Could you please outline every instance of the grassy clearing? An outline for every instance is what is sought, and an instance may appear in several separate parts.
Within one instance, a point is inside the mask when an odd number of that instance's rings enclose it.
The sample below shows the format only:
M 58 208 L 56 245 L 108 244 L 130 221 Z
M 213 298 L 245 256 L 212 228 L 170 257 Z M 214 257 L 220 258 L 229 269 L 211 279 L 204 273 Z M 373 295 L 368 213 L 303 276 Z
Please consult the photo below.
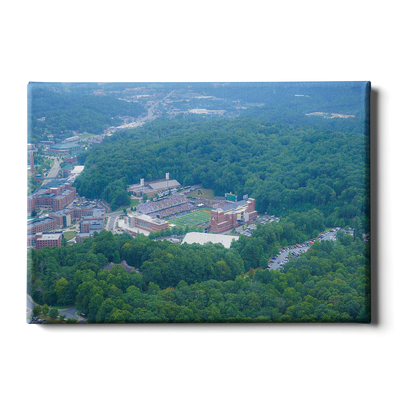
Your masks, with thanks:
M 77 233 L 73 231 L 67 231 L 69 232 L 64 232 L 64 237 L 67 241 L 73 239 L 76 235 Z
M 133 207 L 133 208 L 139 204 L 139 200 L 137 199 L 131 199 L 131 202 L 129 206 L 122 206 L 116 210 L 112 212 L 123 211 L 125 208 L 127 211 L 127 212 L 131 211 L 130 208 Z

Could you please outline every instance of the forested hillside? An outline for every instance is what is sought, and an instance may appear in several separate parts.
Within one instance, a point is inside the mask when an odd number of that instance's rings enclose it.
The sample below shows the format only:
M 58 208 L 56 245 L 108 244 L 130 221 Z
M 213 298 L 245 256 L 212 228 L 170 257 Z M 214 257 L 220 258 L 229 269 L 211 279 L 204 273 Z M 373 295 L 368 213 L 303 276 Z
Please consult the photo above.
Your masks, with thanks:
M 154 242 L 143 236 L 134 239 L 128 234 L 114 236 L 109 232 L 105 232 L 72 247 L 46 248 L 40 251 L 30 250 L 28 256 L 28 293 L 40 304 L 64 305 L 75 304 L 78 310 L 88 314 L 89 321 L 98 323 L 143 322 L 359 322 L 370 322 L 370 296 L 369 246 L 358 239 L 354 242 L 350 235 L 341 235 L 339 241 L 316 242 L 306 254 L 287 264 L 284 272 L 262 269 L 254 270 L 248 262 L 254 250 L 262 253 L 262 247 L 270 242 L 275 244 L 286 229 L 277 223 L 274 227 L 264 228 L 270 232 L 257 229 L 256 239 L 243 237 L 233 249 L 226 249 L 221 245 L 182 245 L 166 242 Z M 120 262 L 122 257 L 143 273 L 129 272 L 117 264 L 109 271 L 103 269 L 109 261 Z M 253 240 L 258 240 L 260 249 L 256 249 Z
M 62 132 L 75 130 L 81 132 L 87 132 L 97 134 L 101 133 L 110 126 L 116 126 L 124 122 L 117 117 L 119 116 L 126 116 L 137 117 L 141 114 L 146 113 L 144 107 L 136 103 L 123 101 L 110 96 L 88 94 L 88 92 L 76 89 L 72 91 L 64 92 L 64 88 L 59 85 L 54 87 L 49 87 L 45 85 L 37 84 L 28 90 L 28 102 L 29 106 L 28 115 L 28 123 L 29 141 L 35 143 L 44 132 L 55 134 Z M 37 120 L 44 117 L 45 119 L 41 121 Z
M 369 190 L 368 137 L 355 132 L 322 132 L 309 127 L 293 128 L 284 124 L 272 124 L 264 120 L 238 118 L 200 123 L 177 120 L 169 122 L 160 121 L 139 129 L 116 134 L 92 150 L 86 160 L 85 170 L 76 181 L 77 190 L 81 195 L 91 198 L 106 197 L 117 180 L 122 186 L 137 182 L 143 177 L 148 181 L 162 178 L 166 172 L 170 172 L 170 176 L 184 185 L 197 184 L 213 189 L 217 196 L 230 191 L 235 192 L 239 198 L 245 193 L 256 199 L 257 211 L 286 216 L 291 211 L 303 212 L 315 208 L 321 211 L 328 220 L 325 224 L 343 226 L 356 217 L 361 218 L 364 228 L 370 223 L 365 217 L 369 209 Z

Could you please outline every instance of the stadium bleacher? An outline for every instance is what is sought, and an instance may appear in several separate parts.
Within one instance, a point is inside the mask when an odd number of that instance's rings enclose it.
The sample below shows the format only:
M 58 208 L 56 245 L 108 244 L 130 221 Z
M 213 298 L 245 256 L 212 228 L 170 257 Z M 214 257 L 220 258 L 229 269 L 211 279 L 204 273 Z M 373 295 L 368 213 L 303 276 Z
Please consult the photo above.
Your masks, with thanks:
M 144 214 L 149 214 L 183 204 L 184 204 L 190 201 L 187 198 L 181 195 L 173 195 L 165 199 L 140 204 L 138 207 L 139 211 Z

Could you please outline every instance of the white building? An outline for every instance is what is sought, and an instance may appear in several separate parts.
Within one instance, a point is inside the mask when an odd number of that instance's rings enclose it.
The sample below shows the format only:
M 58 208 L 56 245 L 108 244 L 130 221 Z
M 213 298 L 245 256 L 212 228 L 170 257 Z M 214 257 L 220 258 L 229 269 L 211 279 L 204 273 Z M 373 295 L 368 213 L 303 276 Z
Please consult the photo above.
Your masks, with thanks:
M 238 240 L 240 236 L 232 236 L 216 234 L 204 233 L 195 232 L 191 232 L 186 234 L 182 242 L 182 243 L 189 243 L 187 244 L 197 243 L 203 245 L 210 242 L 214 244 L 218 243 L 222 244 L 226 248 L 230 248 L 231 244 L 233 240 Z

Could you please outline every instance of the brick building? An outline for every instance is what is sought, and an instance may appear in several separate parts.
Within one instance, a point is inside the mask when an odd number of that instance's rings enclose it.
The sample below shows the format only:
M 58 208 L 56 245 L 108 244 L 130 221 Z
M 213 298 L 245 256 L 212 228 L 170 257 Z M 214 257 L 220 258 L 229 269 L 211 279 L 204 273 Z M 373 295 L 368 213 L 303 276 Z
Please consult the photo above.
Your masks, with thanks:
M 59 232 L 54 232 L 56 233 L 39 233 L 35 235 L 36 245 L 36 250 L 43 249 L 41 248 L 48 247 L 61 247 L 61 243 L 63 236 L 63 234 Z
M 37 250 L 41 249 L 45 247 L 61 247 L 63 235 L 61 232 L 40 232 L 35 234 L 28 234 L 27 240 L 27 244 L 28 248 L 33 248 L 33 247 Z
M 150 216 L 136 212 L 128 213 L 128 225 L 132 228 L 137 228 L 145 230 L 151 232 L 157 232 L 162 230 L 166 230 L 168 227 L 168 222 L 160 219 L 150 217 Z
M 211 221 L 210 232 L 220 233 L 229 231 L 235 227 L 239 226 L 241 223 L 245 223 L 253 220 L 257 218 L 257 213 L 255 210 L 255 199 L 249 198 L 248 200 L 244 200 L 237 202 L 232 203 L 216 209 L 211 211 Z
M 46 217 L 47 218 L 38 219 L 32 222 L 28 223 L 27 228 L 27 234 L 29 235 L 39 233 L 37 232 L 53 231 L 57 228 L 57 224 L 56 220 L 52 218 Z
M 65 209 L 61 210 L 55 211 L 49 213 L 49 217 L 55 219 L 56 223 L 56 229 L 57 229 L 70 226 L 73 218 L 74 213 L 74 209 Z
M 51 208 L 55 211 L 59 210 L 63 208 L 69 204 L 75 199 L 76 195 L 76 188 L 70 183 L 65 180 L 52 180 L 52 181 L 44 185 L 39 189 L 32 194 L 28 196 L 28 213 L 32 212 L 36 208 L 40 206 L 46 206 Z
M 86 208 L 84 207 L 77 208 L 73 211 L 77 214 L 74 215 L 80 215 L 80 233 L 77 234 L 76 239 L 76 243 L 81 243 L 88 237 L 92 236 L 94 232 L 100 233 L 105 227 L 105 209 L 93 206 L 86 206 Z
M 69 157 L 65 157 L 64 160 L 65 162 L 70 163 L 72 164 L 77 162 L 77 157 L 76 155 L 72 155 Z
M 103 220 L 103 228 L 106 215 L 105 214 L 105 210 L 96 206 L 92 204 L 72 207 L 66 208 L 56 211 L 49 212 L 49 217 L 56 220 L 56 229 L 70 226 L 73 219 L 80 220 Z
M 60 195 L 56 195 L 53 199 L 52 208 L 55 211 L 60 210 L 67 206 L 69 204 L 75 199 L 76 195 L 76 189 L 77 188 L 73 187 L 71 189 L 67 189 L 63 191 Z

